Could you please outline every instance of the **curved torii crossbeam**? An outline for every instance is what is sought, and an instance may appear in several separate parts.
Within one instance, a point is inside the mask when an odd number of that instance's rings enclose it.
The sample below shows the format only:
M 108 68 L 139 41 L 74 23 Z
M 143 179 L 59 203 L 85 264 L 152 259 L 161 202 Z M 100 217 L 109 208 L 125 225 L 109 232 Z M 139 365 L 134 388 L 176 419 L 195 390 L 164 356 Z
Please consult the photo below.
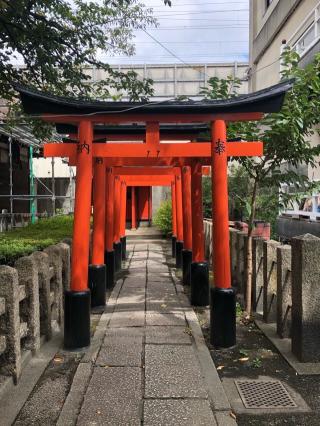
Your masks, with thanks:
M 228 347 L 235 344 L 235 295 L 231 285 L 228 219 L 227 163 L 228 156 L 263 156 L 263 146 L 261 142 L 227 142 L 226 131 L 226 123 L 232 121 L 260 120 L 264 113 L 280 111 L 286 91 L 291 88 L 291 82 L 284 82 L 262 91 L 225 100 L 183 101 L 165 101 L 161 103 L 143 102 L 112 102 L 88 101 L 59 97 L 22 87 L 17 87 L 21 97 L 24 113 L 36 116 L 47 122 L 76 126 L 78 130 L 78 139 L 76 143 L 48 144 L 44 147 L 44 156 L 60 156 L 73 158 L 77 167 L 71 281 L 71 290 L 65 293 L 65 330 L 64 339 L 65 347 L 72 349 L 89 345 L 90 341 L 90 292 L 88 288 L 88 266 L 93 160 L 101 162 L 103 158 L 107 170 L 106 188 L 107 198 L 106 227 L 111 230 L 117 213 L 114 209 L 114 179 L 108 179 L 114 166 L 158 166 L 163 165 L 180 166 L 181 176 L 176 178 L 177 197 L 182 195 L 182 203 L 176 202 L 177 210 L 183 208 L 191 211 L 190 201 L 184 198 L 184 191 L 181 191 L 181 180 L 184 188 L 190 188 L 190 165 L 195 164 L 192 174 L 197 170 L 198 185 L 191 190 L 199 190 L 199 165 L 204 163 L 212 166 L 213 226 L 213 263 L 214 285 L 211 289 L 211 341 L 215 346 Z M 185 123 L 205 125 L 209 123 L 211 138 L 210 142 L 204 143 L 195 142 L 187 143 L 161 143 L 160 124 L 164 125 L 171 123 Z M 136 124 L 146 125 L 145 143 L 116 143 L 107 138 L 107 143 L 99 143 L 95 133 L 96 127 L 102 125 L 122 125 L 130 123 L 133 133 Z M 183 229 L 184 247 L 188 251 L 192 246 L 187 230 L 192 227 L 192 237 L 197 239 L 194 227 L 200 232 L 199 223 L 195 226 L 189 215 L 184 218 Z M 136 135 L 130 142 L 137 140 Z M 183 217 L 180 212 L 175 216 Z M 199 196 L 196 202 L 199 207 Z

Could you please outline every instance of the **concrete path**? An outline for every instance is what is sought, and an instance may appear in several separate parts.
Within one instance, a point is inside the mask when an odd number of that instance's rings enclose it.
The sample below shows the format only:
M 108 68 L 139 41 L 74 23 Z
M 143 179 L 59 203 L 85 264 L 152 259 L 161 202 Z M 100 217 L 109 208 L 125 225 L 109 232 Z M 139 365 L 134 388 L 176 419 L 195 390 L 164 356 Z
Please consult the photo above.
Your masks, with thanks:
M 165 240 L 147 239 L 143 240 L 129 239 L 127 244 L 128 252 L 127 270 L 122 279 L 118 280 L 97 328 L 91 346 L 78 366 L 71 388 L 60 415 L 58 425 L 133 425 L 160 426 L 217 425 L 236 425 L 230 414 L 231 409 L 203 338 L 197 319 L 184 294 L 182 288 L 172 276 L 167 260 L 169 245 Z

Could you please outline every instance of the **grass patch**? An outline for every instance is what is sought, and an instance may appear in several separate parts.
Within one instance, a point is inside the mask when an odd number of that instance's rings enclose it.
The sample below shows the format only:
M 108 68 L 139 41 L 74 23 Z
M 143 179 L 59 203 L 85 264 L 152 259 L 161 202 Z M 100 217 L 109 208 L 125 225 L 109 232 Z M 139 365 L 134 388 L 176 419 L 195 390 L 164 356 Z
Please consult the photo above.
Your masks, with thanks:
M 50 245 L 55 244 L 68 237 L 72 237 L 73 223 L 73 216 L 57 216 L 52 218 L 44 219 L 39 220 L 36 224 L 31 224 L 26 227 L 17 229 L 0 234 L 0 264 L 13 265 L 15 261 L 20 257 L 28 255 L 37 250 L 42 250 Z

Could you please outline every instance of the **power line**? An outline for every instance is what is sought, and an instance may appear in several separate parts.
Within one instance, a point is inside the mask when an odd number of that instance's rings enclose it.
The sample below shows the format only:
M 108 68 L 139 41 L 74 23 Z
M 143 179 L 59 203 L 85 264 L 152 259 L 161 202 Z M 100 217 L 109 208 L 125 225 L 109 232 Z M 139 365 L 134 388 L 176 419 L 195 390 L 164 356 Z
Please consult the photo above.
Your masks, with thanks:
M 180 41 L 176 42 L 166 41 L 162 41 L 162 43 L 169 44 L 189 44 L 187 45 L 194 44 L 202 44 L 200 45 L 207 44 L 219 44 L 224 43 L 222 44 L 229 43 L 248 43 L 248 40 L 238 41 L 240 40 L 232 41 L 234 40 L 211 41 L 207 40 L 209 41 L 202 40 L 204 41 L 188 41 L 182 42 Z M 149 42 L 141 42 L 137 41 L 139 42 L 134 42 L 134 44 L 151 44 L 156 43 L 151 41 Z
M 194 6 L 213 5 L 224 5 L 227 3 L 223 2 L 219 2 L 215 3 L 211 2 L 206 2 L 202 3 L 193 3 L 177 4 L 175 3 L 172 7 L 172 9 L 176 7 L 190 6 Z M 152 6 L 151 4 L 150 8 L 164 8 L 164 5 L 158 5 Z M 230 1 L 232 2 L 228 2 L 228 4 L 243 4 L 243 2 L 242 2 Z
M 167 17 L 185 15 L 189 15 L 215 13 L 225 13 L 244 12 L 249 12 L 249 9 L 227 9 L 223 10 L 215 10 L 195 11 L 190 11 L 174 12 L 170 14 L 166 13 L 162 13 L 156 16 L 157 17 Z
M 147 31 L 145 30 L 143 30 L 150 38 L 158 44 L 172 56 L 179 60 L 179 61 L 183 63 L 189 67 L 194 69 L 194 67 L 186 62 L 169 49 L 161 42 L 159 41 Z M 206 73 L 205 75 L 208 77 L 209 77 Z
M 224 29 L 248 29 L 248 25 L 242 25 L 219 26 L 188 26 L 168 27 L 161 27 L 157 28 L 153 27 L 146 27 L 145 29 L 148 30 L 160 31 L 165 30 L 179 30 L 183 29 L 183 30 L 204 29 L 211 29 L 215 30 Z M 143 29 L 138 29 L 134 31 L 143 31 L 145 30 Z
M 230 52 L 222 53 L 208 54 L 204 53 L 194 53 L 188 54 L 188 57 L 193 58 L 206 58 L 219 57 L 223 57 L 229 55 L 244 55 L 244 53 L 242 52 Z M 122 55 L 118 55 L 112 57 L 121 59 L 128 58 L 143 58 L 150 59 L 150 55 L 146 54 L 136 55 L 130 56 Z M 170 58 L 175 53 L 173 53 L 169 55 L 157 55 L 157 58 Z
M 154 17 L 158 20 L 165 21 L 184 21 L 188 20 L 197 21 L 205 21 L 212 22 L 212 18 L 204 18 L 206 17 L 200 18 L 189 17 L 183 18 L 178 18 L 174 17 L 172 18 L 166 17 L 162 17 L 156 16 Z M 241 19 L 235 18 L 237 19 L 228 19 L 228 22 L 241 23 L 248 22 L 248 19 Z M 190 16 L 192 16 L 192 12 L 190 12 Z M 122 20 L 120 19 L 119 19 L 120 21 Z

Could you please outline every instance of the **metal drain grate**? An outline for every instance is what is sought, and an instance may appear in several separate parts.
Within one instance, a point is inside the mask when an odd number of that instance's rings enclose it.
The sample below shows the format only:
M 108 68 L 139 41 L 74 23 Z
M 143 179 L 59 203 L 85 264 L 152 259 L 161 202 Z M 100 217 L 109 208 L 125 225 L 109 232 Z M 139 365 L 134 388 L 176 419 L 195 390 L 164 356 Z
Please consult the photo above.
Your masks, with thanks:
M 297 406 L 285 388 L 280 381 L 254 380 L 235 380 L 235 383 L 244 405 L 247 409 L 289 408 L 295 408 Z

